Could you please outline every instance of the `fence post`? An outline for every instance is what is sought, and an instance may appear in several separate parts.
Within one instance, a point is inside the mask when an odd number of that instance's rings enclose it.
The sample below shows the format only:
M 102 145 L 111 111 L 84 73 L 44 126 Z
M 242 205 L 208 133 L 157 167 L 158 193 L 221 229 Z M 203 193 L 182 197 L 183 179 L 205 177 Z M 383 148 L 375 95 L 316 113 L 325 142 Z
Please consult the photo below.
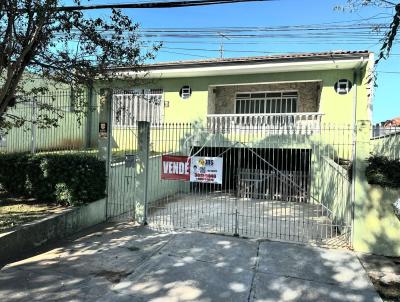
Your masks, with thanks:
M 112 131 L 111 127 L 112 117 L 112 89 L 102 89 L 100 92 L 99 121 L 98 144 L 98 158 L 104 160 L 106 165 L 106 199 L 105 214 L 105 218 L 108 219 L 109 214 L 108 210 L 109 198 L 109 188 L 110 172 L 112 145 Z M 100 129 L 105 126 L 106 129 Z
M 92 147 L 92 139 L 93 124 L 92 126 L 93 120 L 94 109 L 93 102 L 93 86 L 89 86 L 86 90 L 87 108 L 87 112 L 85 138 L 85 147 L 88 148 Z
M 136 220 L 144 225 L 147 225 L 148 196 L 149 155 L 150 149 L 150 123 L 146 121 L 137 121 L 138 128 L 137 145 L 138 146 L 136 162 L 136 180 L 135 184 L 136 200 Z
M 370 137 L 371 125 L 370 121 L 357 121 L 356 125 L 355 146 L 355 151 L 353 165 L 353 200 L 353 246 L 355 250 L 361 250 L 364 245 L 365 234 L 368 227 L 366 227 L 369 203 L 369 198 L 366 186 L 368 185 L 365 176 L 366 160 L 370 154 Z
M 31 117 L 31 153 L 34 154 L 35 154 L 36 150 L 36 111 L 36 98 L 33 98 L 31 104 L 32 104 Z

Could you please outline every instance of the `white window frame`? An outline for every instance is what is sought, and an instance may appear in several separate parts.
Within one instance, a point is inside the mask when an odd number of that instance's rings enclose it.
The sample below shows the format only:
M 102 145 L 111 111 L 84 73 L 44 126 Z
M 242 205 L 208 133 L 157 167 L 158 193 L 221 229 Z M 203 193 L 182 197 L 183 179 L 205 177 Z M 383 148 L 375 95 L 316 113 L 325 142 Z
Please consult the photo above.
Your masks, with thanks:
M 184 87 L 183 85 L 181 89 L 182 91 L 182 92 L 180 97 L 184 100 L 186 100 L 190 98 L 192 93 L 192 90 L 190 86 L 188 85 L 184 85 Z
M 277 115 L 281 114 L 292 113 L 294 114 L 299 112 L 299 107 L 300 99 L 298 90 L 280 90 L 278 91 L 243 91 L 237 92 L 235 93 L 234 106 L 234 113 L 237 114 L 262 114 L 277 114 Z M 297 94 L 296 105 L 296 111 L 294 112 L 290 112 L 270 113 L 237 113 L 237 106 L 238 94 L 250 94 L 250 98 L 245 99 L 244 97 L 243 100 L 247 100 L 252 101 L 251 96 L 251 94 L 259 94 L 257 93 L 262 93 L 266 94 L 271 93 L 280 93 L 281 95 L 281 100 L 283 99 L 282 95 L 284 94 L 282 93 L 295 93 Z M 269 98 L 265 97 L 264 101 L 268 99 Z M 256 98 L 253 100 L 257 100 Z
M 336 92 L 341 95 L 349 93 L 351 89 L 349 83 L 350 85 L 350 81 L 346 79 L 339 79 L 337 83 L 337 90 Z M 345 85 L 344 86 L 342 89 L 341 85 Z
M 164 90 L 160 88 L 161 89 L 139 89 L 131 90 L 127 92 L 117 93 L 113 94 L 113 103 L 112 122 L 114 128 L 133 128 L 137 127 L 137 121 L 149 121 L 152 127 L 156 127 L 163 123 L 164 119 Z M 118 107 L 116 106 L 125 106 L 128 108 L 125 112 L 125 116 L 121 115 L 119 121 L 117 121 L 116 114 Z M 160 103 L 154 107 L 150 102 L 146 103 L 146 98 L 149 99 L 152 97 L 159 98 Z M 123 105 L 119 105 L 114 98 L 127 98 L 124 100 L 122 99 Z

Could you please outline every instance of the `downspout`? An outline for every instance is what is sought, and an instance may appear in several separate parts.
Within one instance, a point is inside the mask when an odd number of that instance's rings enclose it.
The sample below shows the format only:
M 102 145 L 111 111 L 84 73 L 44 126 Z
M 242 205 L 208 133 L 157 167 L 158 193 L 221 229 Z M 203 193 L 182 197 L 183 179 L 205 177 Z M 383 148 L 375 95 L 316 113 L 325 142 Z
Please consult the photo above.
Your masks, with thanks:
M 357 91 L 360 72 L 365 59 L 361 56 L 359 65 L 354 69 L 353 76 L 353 107 L 352 130 L 352 160 L 351 158 L 352 165 L 351 169 L 352 173 L 351 186 L 351 245 L 352 247 L 354 236 L 354 232 L 353 230 L 354 226 L 355 194 L 356 172 L 356 152 L 357 130 L 357 100 L 358 96 Z

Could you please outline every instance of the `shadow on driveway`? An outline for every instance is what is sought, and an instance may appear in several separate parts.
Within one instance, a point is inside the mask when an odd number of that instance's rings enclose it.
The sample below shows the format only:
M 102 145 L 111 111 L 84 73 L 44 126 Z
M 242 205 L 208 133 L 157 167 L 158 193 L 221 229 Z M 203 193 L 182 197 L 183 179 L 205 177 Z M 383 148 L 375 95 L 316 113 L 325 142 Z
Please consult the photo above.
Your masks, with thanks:
M 289 243 L 253 240 L 193 232 L 166 233 L 125 223 L 103 226 L 80 235 L 29 258 L 6 265 L 0 272 L 0 301 L 173 301 L 358 301 L 362 302 L 381 301 L 355 254 L 347 251 L 331 250 Z

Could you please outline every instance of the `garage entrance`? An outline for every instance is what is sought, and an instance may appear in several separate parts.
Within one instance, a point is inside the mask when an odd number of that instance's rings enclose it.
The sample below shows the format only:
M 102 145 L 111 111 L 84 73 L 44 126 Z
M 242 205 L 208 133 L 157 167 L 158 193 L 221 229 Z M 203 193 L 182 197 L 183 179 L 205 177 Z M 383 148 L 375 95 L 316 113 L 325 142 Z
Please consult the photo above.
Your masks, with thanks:
M 313 131 L 302 131 L 273 135 L 253 128 L 250 136 L 246 133 L 211 133 L 205 129 L 193 126 L 174 124 L 151 130 L 150 145 L 154 156 L 150 157 L 150 166 L 147 221 L 153 227 L 177 229 L 187 229 L 230 234 L 251 237 L 315 243 L 333 246 L 349 246 L 351 230 L 351 183 L 346 168 L 342 163 L 344 159 L 339 157 L 352 150 L 350 141 L 332 142 L 328 145 L 324 141 L 323 130 Z M 203 183 L 184 180 L 166 180 L 160 178 L 163 155 L 212 158 L 222 158 L 223 164 L 222 183 Z
M 221 187 L 231 192 L 235 192 L 238 197 L 258 199 L 278 200 L 285 201 L 292 200 L 303 201 L 307 200 L 310 176 L 310 149 L 283 149 L 271 148 L 225 147 L 203 147 L 205 148 L 193 147 L 193 154 L 197 154 L 197 156 L 214 157 L 221 157 L 225 165 L 223 172 L 223 183 Z M 200 187 L 204 190 L 213 190 L 213 186 L 197 183 L 192 183 L 193 187 Z

